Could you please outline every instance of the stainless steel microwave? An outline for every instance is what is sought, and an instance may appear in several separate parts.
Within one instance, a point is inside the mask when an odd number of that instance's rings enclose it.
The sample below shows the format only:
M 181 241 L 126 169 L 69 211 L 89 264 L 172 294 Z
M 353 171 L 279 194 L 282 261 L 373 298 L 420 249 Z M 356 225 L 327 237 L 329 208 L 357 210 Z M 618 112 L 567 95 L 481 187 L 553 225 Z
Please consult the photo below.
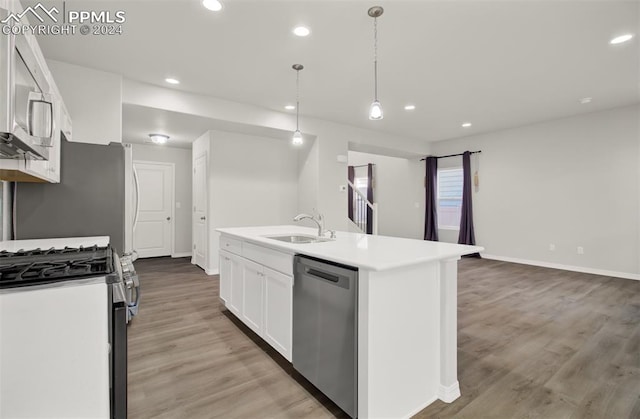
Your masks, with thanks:
M 49 73 L 44 63 L 39 60 L 25 35 L 21 34 L 6 34 L 4 30 L 0 35 L 0 158 L 11 158 L 47 160 L 57 130 L 59 106 L 57 107 L 55 93 L 48 79 Z M 0 9 L 0 20 L 5 19 L 9 13 L 6 9 Z

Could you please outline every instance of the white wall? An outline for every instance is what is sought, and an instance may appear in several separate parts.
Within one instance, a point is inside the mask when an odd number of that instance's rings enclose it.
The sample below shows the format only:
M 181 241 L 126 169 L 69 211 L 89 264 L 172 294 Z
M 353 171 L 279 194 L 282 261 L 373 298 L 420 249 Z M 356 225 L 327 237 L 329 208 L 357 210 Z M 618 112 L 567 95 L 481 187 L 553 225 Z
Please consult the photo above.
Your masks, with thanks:
M 306 137 L 315 137 L 312 153 L 317 153 L 317 210 L 324 215 L 327 228 L 337 230 L 347 230 L 347 207 L 346 192 L 340 192 L 340 185 L 346 185 L 346 165 L 337 161 L 337 155 L 347 155 L 349 144 L 366 144 L 370 147 L 384 148 L 389 149 L 391 144 L 394 149 L 409 153 L 424 155 L 430 148 L 425 142 L 391 135 L 375 130 L 375 124 L 368 130 L 314 118 L 302 117 L 299 125 Z M 268 110 L 260 107 L 158 87 L 125 79 L 123 85 L 123 101 L 127 103 L 202 116 L 230 123 L 243 124 L 248 126 L 282 130 L 293 132 L 295 128 L 295 120 L 290 114 Z M 311 184 L 316 184 L 314 179 Z
M 392 236 L 419 239 L 423 239 L 424 233 L 424 209 L 425 201 L 424 178 L 424 163 L 417 158 L 409 159 L 352 151 L 348 151 L 349 165 L 357 166 L 371 163 L 375 164 L 374 171 L 374 200 L 378 205 L 378 227 L 380 235 Z
M 133 160 L 136 160 L 171 163 L 175 164 L 175 198 L 176 202 L 175 215 L 175 255 L 180 256 L 187 256 L 191 254 L 192 242 L 192 164 L 191 149 L 186 149 L 155 145 L 132 144 L 133 156 Z
M 318 171 L 319 161 L 319 141 L 311 140 L 304 143 L 303 147 L 298 150 L 298 196 L 297 213 L 304 213 L 313 214 L 318 211 L 319 187 L 319 175 Z M 300 222 L 303 225 L 311 227 L 316 225 L 312 222 L 306 219 Z
M 545 264 L 557 264 L 594 272 L 616 273 L 620 276 L 640 277 L 639 257 L 640 253 L 640 197 L 640 147 L 639 106 L 633 106 L 550 121 L 533 125 L 433 144 L 433 154 L 440 155 L 480 149 L 479 190 L 472 195 L 477 244 L 486 248 L 485 254 Z M 461 164 L 458 158 L 439 160 L 439 167 Z M 577 254 L 577 246 L 584 247 L 584 255 Z M 555 244 L 556 251 L 549 251 L 549 244 Z
M 214 232 L 216 228 L 268 225 L 293 224 L 292 219 L 298 212 L 298 150 L 287 141 L 270 138 L 218 131 L 210 131 L 209 189 L 209 262 L 208 271 L 213 273 L 218 271 L 219 235 Z
M 53 60 L 47 60 L 48 65 L 59 89 L 72 120 L 72 141 L 101 144 L 108 144 L 112 142 L 122 142 L 122 76 Z

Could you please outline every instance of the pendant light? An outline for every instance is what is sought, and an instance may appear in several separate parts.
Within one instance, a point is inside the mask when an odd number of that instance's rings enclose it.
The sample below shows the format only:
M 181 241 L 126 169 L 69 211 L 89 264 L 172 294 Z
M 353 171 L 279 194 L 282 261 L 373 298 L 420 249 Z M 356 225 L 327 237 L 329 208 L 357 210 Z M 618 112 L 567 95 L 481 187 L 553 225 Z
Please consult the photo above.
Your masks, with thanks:
M 296 129 L 292 137 L 292 145 L 303 145 L 303 138 L 299 128 L 299 73 L 304 67 L 300 64 L 295 64 L 291 67 L 296 71 Z
M 377 18 L 383 14 L 384 10 L 381 6 L 373 6 L 368 11 L 368 15 L 374 19 L 374 100 L 371 105 L 369 111 L 369 120 L 379 120 L 383 119 L 383 113 L 382 106 L 378 99 L 377 78 Z

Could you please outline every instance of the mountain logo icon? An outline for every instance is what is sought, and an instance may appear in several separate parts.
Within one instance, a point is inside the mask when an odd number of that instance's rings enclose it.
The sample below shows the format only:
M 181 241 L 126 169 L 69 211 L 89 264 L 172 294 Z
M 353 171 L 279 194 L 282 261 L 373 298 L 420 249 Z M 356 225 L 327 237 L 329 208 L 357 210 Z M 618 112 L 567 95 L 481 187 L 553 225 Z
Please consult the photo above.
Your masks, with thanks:
M 42 15 L 46 17 L 48 16 L 53 22 L 57 23 L 57 18 L 55 15 L 59 14 L 59 10 L 55 7 L 48 9 L 39 2 L 36 6 L 32 7 L 30 6 L 21 12 L 17 13 L 11 13 L 4 19 L 0 23 L 7 24 L 13 20 L 14 23 L 19 23 L 22 18 L 26 15 L 29 14 L 37 19 L 40 23 L 44 23 L 44 19 Z

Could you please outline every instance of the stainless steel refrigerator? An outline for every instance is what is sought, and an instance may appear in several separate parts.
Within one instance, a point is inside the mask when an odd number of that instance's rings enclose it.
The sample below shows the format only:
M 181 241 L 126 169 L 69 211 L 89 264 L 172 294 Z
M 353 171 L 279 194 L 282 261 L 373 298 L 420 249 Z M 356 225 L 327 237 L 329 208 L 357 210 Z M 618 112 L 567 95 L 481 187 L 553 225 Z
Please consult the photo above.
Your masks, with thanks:
M 63 141 L 61 147 L 61 179 L 59 184 L 31 183 L 15 183 L 13 194 L 15 200 L 14 221 L 14 239 L 32 239 L 62 237 L 93 236 L 109 235 L 111 244 L 121 255 L 125 250 L 125 147 L 121 144 L 100 145 Z

